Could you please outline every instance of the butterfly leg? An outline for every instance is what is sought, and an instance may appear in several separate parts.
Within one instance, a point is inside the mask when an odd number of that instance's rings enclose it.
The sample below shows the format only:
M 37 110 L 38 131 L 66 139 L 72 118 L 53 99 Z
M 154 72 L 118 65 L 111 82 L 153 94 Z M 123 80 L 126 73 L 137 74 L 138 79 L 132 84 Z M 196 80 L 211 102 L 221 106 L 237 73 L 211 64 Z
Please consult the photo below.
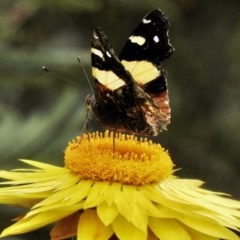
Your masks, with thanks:
M 84 136 L 84 133 L 89 130 L 88 126 L 89 118 L 90 120 L 89 115 L 89 110 L 91 109 L 87 108 L 85 120 L 82 128 L 82 132 L 80 142 L 80 144 Z

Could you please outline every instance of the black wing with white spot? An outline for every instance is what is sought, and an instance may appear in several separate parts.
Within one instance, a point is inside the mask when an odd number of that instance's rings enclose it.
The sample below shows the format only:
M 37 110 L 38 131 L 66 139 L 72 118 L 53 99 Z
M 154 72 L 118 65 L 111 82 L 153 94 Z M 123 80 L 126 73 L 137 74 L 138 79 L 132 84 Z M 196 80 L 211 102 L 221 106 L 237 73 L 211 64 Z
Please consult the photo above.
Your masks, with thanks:
M 119 56 L 119 60 L 134 61 L 147 61 L 152 63 L 155 65 L 159 65 L 161 62 L 163 60 L 171 55 L 174 49 L 173 48 L 169 41 L 168 31 L 169 29 L 169 22 L 167 18 L 164 13 L 160 9 L 156 9 L 145 16 L 137 27 L 133 32 L 126 43 Z

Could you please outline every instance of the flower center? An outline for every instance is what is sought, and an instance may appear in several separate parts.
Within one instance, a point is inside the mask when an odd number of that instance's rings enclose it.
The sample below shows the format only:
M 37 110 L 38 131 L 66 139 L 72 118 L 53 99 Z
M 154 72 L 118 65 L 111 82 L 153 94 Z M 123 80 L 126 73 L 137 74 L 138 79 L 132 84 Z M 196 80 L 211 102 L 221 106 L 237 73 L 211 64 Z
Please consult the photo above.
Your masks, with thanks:
M 173 173 L 173 164 L 169 155 L 159 144 L 155 144 L 144 138 L 139 139 L 132 135 L 118 133 L 114 136 L 113 132 L 106 131 L 103 133 L 96 132 L 89 134 L 85 134 L 81 137 L 78 137 L 69 144 L 65 152 L 65 167 L 70 170 L 71 173 L 77 175 L 82 179 L 89 180 L 116 182 L 138 186 L 153 183 L 160 182 Z

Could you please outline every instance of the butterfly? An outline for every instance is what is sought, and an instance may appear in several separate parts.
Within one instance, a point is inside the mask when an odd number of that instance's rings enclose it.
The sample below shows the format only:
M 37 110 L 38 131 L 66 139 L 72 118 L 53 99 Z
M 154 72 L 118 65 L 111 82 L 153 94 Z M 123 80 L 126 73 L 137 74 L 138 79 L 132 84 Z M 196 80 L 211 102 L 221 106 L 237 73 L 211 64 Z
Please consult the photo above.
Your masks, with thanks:
M 169 22 L 162 10 L 156 9 L 145 16 L 133 32 L 128 39 L 119 56 L 117 56 L 112 48 L 104 31 L 99 26 L 94 30 L 91 43 L 92 74 L 94 79 L 94 94 L 86 96 L 85 101 L 89 108 L 94 114 L 95 118 L 107 128 L 116 131 L 120 131 L 153 136 L 158 135 L 170 122 L 170 112 L 168 92 L 165 72 L 161 65 L 162 61 L 170 56 L 174 50 L 170 43 L 168 34 Z

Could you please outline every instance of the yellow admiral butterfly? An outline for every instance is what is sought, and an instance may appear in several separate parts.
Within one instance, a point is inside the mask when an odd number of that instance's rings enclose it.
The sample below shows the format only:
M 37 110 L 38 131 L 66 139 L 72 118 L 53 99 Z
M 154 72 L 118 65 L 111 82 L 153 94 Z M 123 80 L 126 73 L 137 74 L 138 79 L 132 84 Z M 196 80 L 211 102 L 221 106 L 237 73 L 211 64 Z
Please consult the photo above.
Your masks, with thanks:
M 86 103 L 93 112 L 96 118 L 106 127 L 116 131 L 121 131 L 149 135 L 158 135 L 159 132 L 165 129 L 170 122 L 170 111 L 169 102 L 165 72 L 161 65 L 162 61 L 171 55 L 174 50 L 169 41 L 168 33 L 169 23 L 167 18 L 161 10 L 157 9 L 146 15 L 128 39 L 118 58 L 110 45 L 107 37 L 103 31 L 99 27 L 94 30 L 92 40 L 91 56 L 92 60 L 92 72 L 95 82 L 94 96 L 86 96 Z

